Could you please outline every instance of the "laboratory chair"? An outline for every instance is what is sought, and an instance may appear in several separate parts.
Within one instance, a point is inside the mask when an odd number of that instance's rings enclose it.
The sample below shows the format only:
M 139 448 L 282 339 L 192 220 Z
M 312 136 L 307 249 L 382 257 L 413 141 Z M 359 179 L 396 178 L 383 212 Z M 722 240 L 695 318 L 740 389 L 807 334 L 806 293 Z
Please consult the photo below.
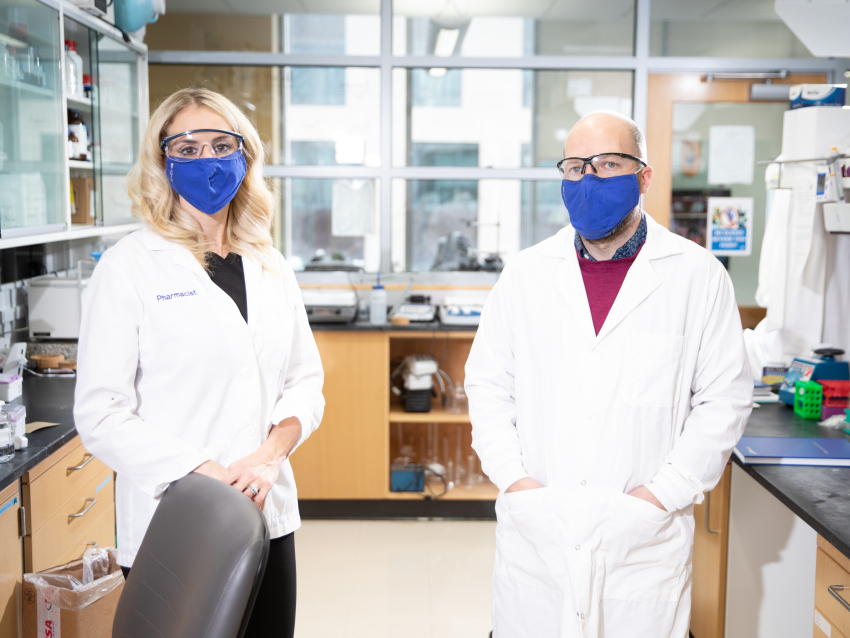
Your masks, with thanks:
M 229 485 L 196 473 L 192 473 L 171 484 L 163 496 L 146 533 L 119 600 L 112 630 L 112 638 L 240 638 L 244 635 L 265 569 L 269 551 L 269 532 L 263 515 L 252 501 Z

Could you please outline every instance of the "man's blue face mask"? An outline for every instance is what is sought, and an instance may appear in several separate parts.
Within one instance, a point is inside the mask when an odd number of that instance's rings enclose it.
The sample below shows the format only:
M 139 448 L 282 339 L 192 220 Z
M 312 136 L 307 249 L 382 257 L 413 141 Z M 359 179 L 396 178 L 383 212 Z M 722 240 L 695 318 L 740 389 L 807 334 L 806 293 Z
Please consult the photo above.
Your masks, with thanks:
M 567 158 L 559 163 L 558 167 L 564 177 L 561 188 L 562 198 L 569 213 L 571 223 L 581 237 L 593 240 L 608 236 L 638 206 L 640 199 L 640 187 L 637 173 L 647 165 L 638 158 L 626 154 L 610 153 L 586 158 Z

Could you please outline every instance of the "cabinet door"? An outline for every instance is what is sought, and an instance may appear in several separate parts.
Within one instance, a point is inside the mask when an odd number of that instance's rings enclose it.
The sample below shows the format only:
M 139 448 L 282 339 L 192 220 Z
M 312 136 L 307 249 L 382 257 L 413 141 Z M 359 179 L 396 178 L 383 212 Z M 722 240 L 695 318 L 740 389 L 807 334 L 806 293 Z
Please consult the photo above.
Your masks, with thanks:
M 20 518 L 20 507 L 17 481 L 13 485 L 0 492 L 0 615 L 0 638 L 17 638 L 19 634 L 21 602 L 22 563 L 21 541 L 19 524 Z
M 125 44 L 102 35 L 97 45 L 97 116 L 99 120 L 99 151 L 100 179 L 99 190 L 102 194 L 102 212 L 104 225 L 133 222 L 132 203 L 128 195 L 126 176 L 138 158 L 139 134 L 139 56 Z
M 705 501 L 694 508 L 695 525 L 692 582 L 692 604 L 690 630 L 693 638 L 722 638 L 724 634 L 729 508 L 731 477 L 731 466 L 727 465 L 719 483 L 706 497 Z
M 66 133 L 64 129 L 59 12 L 35 0 L 0 0 L 0 32 L 4 37 L 0 42 L 0 237 L 7 238 L 42 232 L 64 231 L 66 219 L 67 185 L 65 174 Z
M 389 467 L 388 407 L 389 401 L 389 371 L 388 340 L 385 332 L 316 331 L 314 335 L 321 356 L 325 377 L 323 392 L 326 404 L 321 427 L 290 457 L 300 499 L 383 499 L 386 495 Z

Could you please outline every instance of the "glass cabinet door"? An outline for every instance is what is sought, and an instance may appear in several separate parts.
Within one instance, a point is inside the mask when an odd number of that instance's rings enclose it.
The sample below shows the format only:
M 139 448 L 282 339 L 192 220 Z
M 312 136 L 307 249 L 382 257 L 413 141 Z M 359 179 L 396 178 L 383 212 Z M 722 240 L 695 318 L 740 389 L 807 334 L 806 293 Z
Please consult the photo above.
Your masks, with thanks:
M 127 174 L 137 160 L 139 143 L 138 82 L 138 55 L 124 44 L 104 36 L 98 41 L 98 74 L 97 81 L 100 143 L 99 148 L 102 167 L 103 221 L 105 225 L 133 222 L 132 203 L 127 192 Z
M 65 179 L 62 84 L 59 12 L 34 0 L 0 0 L 0 237 L 5 238 L 64 229 L 67 196 Z

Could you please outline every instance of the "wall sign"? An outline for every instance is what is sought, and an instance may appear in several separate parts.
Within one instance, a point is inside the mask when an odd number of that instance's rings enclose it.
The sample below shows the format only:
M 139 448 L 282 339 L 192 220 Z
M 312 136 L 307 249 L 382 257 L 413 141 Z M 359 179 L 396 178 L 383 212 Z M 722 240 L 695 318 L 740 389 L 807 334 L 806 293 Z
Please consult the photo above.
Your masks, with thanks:
M 708 197 L 706 247 L 714 254 L 720 256 L 749 256 L 752 251 L 753 198 L 747 197 Z

